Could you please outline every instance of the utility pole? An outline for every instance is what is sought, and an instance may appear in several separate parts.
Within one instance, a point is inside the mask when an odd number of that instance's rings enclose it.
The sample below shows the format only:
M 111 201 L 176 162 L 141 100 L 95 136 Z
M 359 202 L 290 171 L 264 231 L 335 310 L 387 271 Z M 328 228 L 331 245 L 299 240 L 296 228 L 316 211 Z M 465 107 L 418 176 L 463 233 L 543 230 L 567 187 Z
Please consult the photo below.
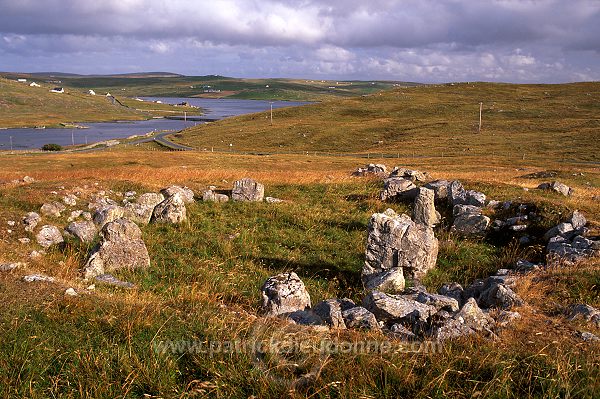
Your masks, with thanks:
M 188 112 L 184 111 L 184 122 L 187 122 L 187 113 Z
M 482 123 L 482 111 L 483 103 L 481 102 L 478 104 L 480 105 L 479 112 L 479 120 L 478 133 L 481 133 Z
M 74 146 L 74 129 L 71 130 L 72 145 Z
M 270 125 L 273 125 L 273 102 L 270 102 Z
M 13 150 L 13 140 L 12 142 L 13 137 L 11 135 L 10 137 L 10 143 L 11 153 Z

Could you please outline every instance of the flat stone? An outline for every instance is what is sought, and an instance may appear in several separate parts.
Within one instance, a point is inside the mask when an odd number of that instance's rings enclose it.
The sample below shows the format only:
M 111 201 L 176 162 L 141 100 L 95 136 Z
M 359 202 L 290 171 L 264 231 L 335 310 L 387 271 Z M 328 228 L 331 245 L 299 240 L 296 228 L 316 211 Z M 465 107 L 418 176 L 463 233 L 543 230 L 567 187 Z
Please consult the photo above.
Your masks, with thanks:
M 358 306 L 346 310 L 342 312 L 343 319 L 345 324 L 347 328 L 352 329 L 379 330 L 380 328 L 379 324 L 374 314 L 368 310 L 363 307 Z
M 56 280 L 52 277 L 51 277 L 41 274 L 33 274 L 29 275 L 23 276 L 22 280 L 29 283 L 36 282 L 53 282 Z
M 386 322 L 400 322 L 407 319 L 412 320 L 426 321 L 429 316 L 436 312 L 436 308 L 402 296 L 386 294 L 378 291 L 372 291 L 363 299 L 363 306 L 375 315 L 377 319 Z

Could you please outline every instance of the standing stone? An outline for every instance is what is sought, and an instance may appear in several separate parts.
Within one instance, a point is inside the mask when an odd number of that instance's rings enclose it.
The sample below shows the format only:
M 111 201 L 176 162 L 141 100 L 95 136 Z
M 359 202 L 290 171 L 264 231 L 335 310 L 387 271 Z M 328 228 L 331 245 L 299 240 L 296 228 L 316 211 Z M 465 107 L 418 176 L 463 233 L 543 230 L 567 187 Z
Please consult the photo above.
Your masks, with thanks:
M 569 219 L 569 221 L 575 230 L 578 230 L 584 228 L 587 223 L 587 221 L 585 217 L 580 211 L 576 210 L 575 210 Z
M 42 247 L 47 248 L 64 242 L 63 237 L 59 229 L 56 226 L 46 225 L 41 228 L 41 229 L 36 236 L 36 240 Z
M 91 278 L 120 269 L 132 269 L 150 267 L 150 260 L 146 246 L 142 238 L 142 232 L 136 224 L 126 219 L 122 218 L 115 221 L 107 223 L 103 228 L 101 232 L 102 241 L 89 258 L 84 269 L 84 275 L 86 279 Z
M 297 274 L 293 272 L 284 273 L 270 277 L 266 280 L 261 289 L 262 293 L 262 306 L 266 315 L 271 316 L 275 316 L 308 309 L 311 305 L 310 296 L 304 284 Z
M 153 213 L 151 222 L 166 223 L 176 224 L 184 222 L 187 218 L 187 213 L 185 203 L 183 199 L 179 193 L 176 193 L 169 197 L 155 207 Z
M 92 242 L 96 236 L 97 230 L 96 226 L 93 222 L 89 221 L 83 221 L 81 222 L 73 222 L 69 224 L 65 230 L 68 233 L 76 237 L 83 242 Z
M 190 189 L 186 187 L 175 186 L 171 186 L 161 190 L 160 193 L 164 195 L 164 197 L 168 199 L 170 197 L 176 194 L 180 194 L 181 197 L 185 204 L 194 202 L 194 192 Z
M 389 209 L 384 213 L 377 213 L 372 216 L 369 223 L 365 261 L 362 272 L 363 284 L 370 289 L 376 289 L 370 281 L 390 273 L 394 269 L 402 269 L 403 276 L 413 278 L 421 278 L 429 270 L 435 267 L 438 250 L 438 241 L 435 237 L 432 228 L 414 223 L 407 215 L 397 215 L 393 210 Z
M 264 195 L 264 186 L 252 179 L 248 178 L 244 178 L 235 182 L 233 187 L 232 196 L 232 201 L 244 201 L 259 202 L 263 201 Z
M 426 226 L 432 227 L 439 223 L 440 221 L 439 213 L 435 209 L 434 200 L 435 202 L 435 192 L 432 190 L 427 188 L 421 187 L 415 200 L 413 212 L 413 220 L 415 223 L 422 224 Z
M 26 231 L 29 232 L 33 232 L 35 228 L 41 220 L 41 219 L 40 215 L 34 212 L 30 212 L 23 218 L 22 222 Z

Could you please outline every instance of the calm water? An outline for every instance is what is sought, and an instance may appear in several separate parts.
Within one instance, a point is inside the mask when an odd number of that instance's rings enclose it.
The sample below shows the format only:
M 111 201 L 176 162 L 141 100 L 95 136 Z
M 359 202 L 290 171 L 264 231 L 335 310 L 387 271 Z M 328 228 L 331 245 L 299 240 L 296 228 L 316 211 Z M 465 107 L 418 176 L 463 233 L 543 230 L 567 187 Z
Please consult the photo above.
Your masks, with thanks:
M 113 139 L 126 138 L 133 135 L 142 135 L 155 130 L 160 131 L 165 130 L 178 131 L 202 122 L 159 119 L 153 119 L 145 121 L 125 122 L 81 123 L 76 124 L 88 127 L 87 129 L 35 129 L 31 128 L 9 129 L 0 130 L 0 150 L 10 150 L 12 136 L 12 148 L 16 150 L 41 148 L 44 144 L 53 143 L 65 146 L 72 144 L 72 140 L 77 144 L 91 143 Z M 205 112 L 204 117 L 220 119 L 238 115 L 265 111 L 270 108 L 270 101 L 227 99 L 172 98 L 160 98 L 143 98 L 149 100 L 159 100 L 164 103 L 175 104 L 186 101 L 192 105 L 204 108 Z M 308 104 L 301 102 L 274 101 L 273 108 L 280 108 Z

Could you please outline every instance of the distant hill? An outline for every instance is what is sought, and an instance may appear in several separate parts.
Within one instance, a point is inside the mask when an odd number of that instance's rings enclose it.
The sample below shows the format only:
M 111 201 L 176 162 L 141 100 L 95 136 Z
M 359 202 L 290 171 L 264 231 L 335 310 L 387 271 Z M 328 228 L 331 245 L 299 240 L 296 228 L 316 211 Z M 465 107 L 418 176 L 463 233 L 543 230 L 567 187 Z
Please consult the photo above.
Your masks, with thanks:
M 319 101 L 330 98 L 366 95 L 397 87 L 412 87 L 420 84 L 412 82 L 388 81 L 366 81 L 346 80 L 342 81 L 303 79 L 248 79 L 228 77 L 218 75 L 196 76 L 187 76 L 166 72 L 147 72 L 106 75 L 81 75 L 55 72 L 31 73 L 5 73 L 0 75 L 9 78 L 34 78 L 49 81 L 60 80 L 60 84 L 78 89 L 106 91 L 129 97 L 146 96 L 169 97 L 194 97 L 281 100 Z

